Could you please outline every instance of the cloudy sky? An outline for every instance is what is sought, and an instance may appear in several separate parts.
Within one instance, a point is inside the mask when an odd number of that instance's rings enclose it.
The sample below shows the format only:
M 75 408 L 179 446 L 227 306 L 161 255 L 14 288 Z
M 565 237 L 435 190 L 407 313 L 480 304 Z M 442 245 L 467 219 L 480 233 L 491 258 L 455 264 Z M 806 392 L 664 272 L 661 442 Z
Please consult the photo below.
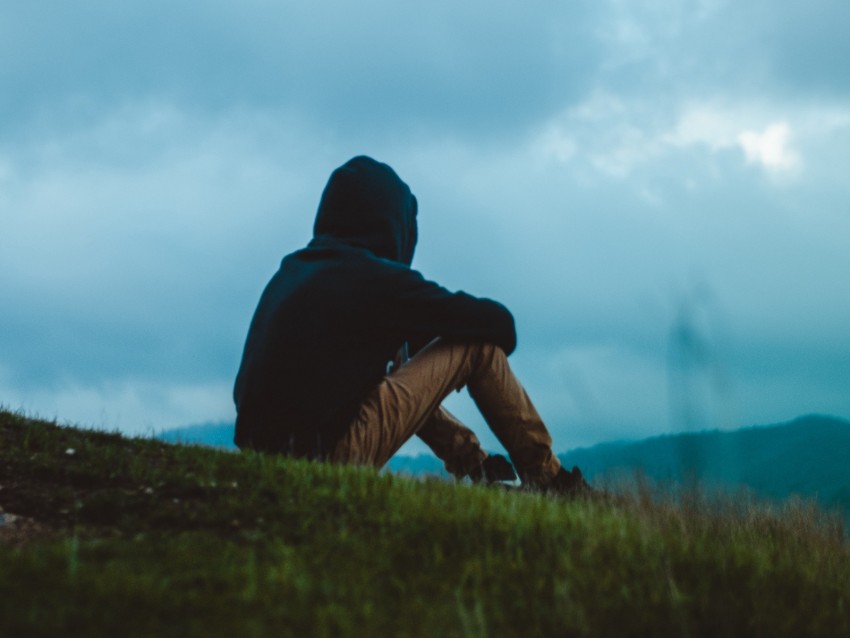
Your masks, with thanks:
M 441 284 L 503 301 L 517 317 L 520 345 L 511 361 L 552 429 L 557 449 L 681 430 L 777 422 L 815 411 L 850 418 L 850 37 L 850 4 L 845 0 L 627 0 L 468 2 L 196 0 L 132 3 L 9 1 L 0 9 L 0 404 L 44 417 L 131 433 L 234 418 L 230 392 L 256 298 L 284 254 L 308 242 L 318 197 L 331 170 L 355 154 L 367 153 L 394 166 L 420 201 L 420 242 L 414 266 Z M 456 396 L 450 406 L 480 427 L 468 398 Z

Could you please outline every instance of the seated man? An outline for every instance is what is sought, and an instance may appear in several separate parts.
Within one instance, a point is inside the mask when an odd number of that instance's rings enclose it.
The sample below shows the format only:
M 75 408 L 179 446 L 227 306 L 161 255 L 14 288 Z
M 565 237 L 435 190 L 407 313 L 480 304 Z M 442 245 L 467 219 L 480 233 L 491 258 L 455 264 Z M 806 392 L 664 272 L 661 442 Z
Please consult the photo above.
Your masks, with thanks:
M 508 452 L 524 485 L 536 489 L 570 494 L 584 492 L 587 486 L 577 468 L 566 472 L 552 452 L 550 434 L 506 361 L 516 344 L 514 321 L 508 309 L 494 301 L 446 290 L 410 268 L 417 239 L 417 200 L 391 167 L 364 156 L 354 158 L 333 172 L 322 194 L 314 226 L 314 238 L 306 247 L 287 256 L 264 290 L 252 320 L 234 390 L 237 413 L 235 440 L 237 447 L 334 462 L 382 466 L 414 434 L 426 442 L 454 476 L 488 481 L 512 479 L 515 475 L 504 457 L 484 453 L 475 434 L 440 406 L 447 394 L 466 386 L 492 431 Z

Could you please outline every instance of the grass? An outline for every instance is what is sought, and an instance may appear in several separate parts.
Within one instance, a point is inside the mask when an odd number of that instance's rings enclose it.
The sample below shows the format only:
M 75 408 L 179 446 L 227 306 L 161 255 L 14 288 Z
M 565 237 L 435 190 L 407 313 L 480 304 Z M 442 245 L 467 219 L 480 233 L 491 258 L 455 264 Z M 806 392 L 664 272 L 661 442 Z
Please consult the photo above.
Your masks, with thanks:
M 399 477 L 359 468 L 339 467 L 254 454 L 238 454 L 64 427 L 0 410 L 0 507 L 18 518 L 0 528 L 0 636 L 553 636 L 740 635 L 753 636 L 850 635 L 850 548 L 840 519 L 799 500 L 773 509 L 744 498 L 711 498 L 692 492 L 656 499 L 645 489 L 594 502 L 566 502 L 539 495 Z

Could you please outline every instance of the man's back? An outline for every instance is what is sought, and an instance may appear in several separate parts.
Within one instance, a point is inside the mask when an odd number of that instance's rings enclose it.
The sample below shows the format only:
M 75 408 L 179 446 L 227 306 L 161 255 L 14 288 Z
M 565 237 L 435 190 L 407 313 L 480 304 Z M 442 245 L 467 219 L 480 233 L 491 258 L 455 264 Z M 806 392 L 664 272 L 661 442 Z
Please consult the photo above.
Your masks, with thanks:
M 252 321 L 234 391 L 237 413 L 236 442 L 238 446 L 314 457 L 326 455 L 344 433 L 365 395 L 385 375 L 387 363 L 406 341 L 423 344 L 436 336 L 494 342 L 509 353 L 516 346 L 513 318 L 503 306 L 495 302 L 445 290 L 409 268 L 416 242 L 416 201 L 409 189 L 388 166 L 360 157 L 350 161 L 332 174 L 319 205 L 313 239 L 306 248 L 288 255 L 264 292 Z
M 313 456 L 324 448 L 322 437 L 329 444 L 336 440 L 365 394 L 385 374 L 387 362 L 406 339 L 384 306 L 400 292 L 415 273 L 403 266 L 377 258 L 365 249 L 314 241 L 309 247 L 287 256 L 263 293 L 250 329 L 235 390 L 239 418 L 237 422 L 237 445 L 254 447 L 246 437 L 245 425 L 261 425 L 259 432 L 251 428 L 251 439 L 262 448 Z

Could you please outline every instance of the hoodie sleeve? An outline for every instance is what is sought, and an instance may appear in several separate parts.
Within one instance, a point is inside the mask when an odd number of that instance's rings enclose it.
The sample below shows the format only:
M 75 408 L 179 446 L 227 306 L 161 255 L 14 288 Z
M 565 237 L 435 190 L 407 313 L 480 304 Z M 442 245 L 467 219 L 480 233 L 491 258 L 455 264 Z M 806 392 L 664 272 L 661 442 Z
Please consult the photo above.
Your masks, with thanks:
M 381 321 L 386 328 L 403 331 L 406 339 L 423 344 L 436 337 L 489 342 L 499 346 L 509 355 L 516 348 L 516 333 L 513 315 L 502 304 L 489 299 L 475 297 L 463 292 L 451 292 L 435 283 L 424 279 L 418 272 L 404 268 L 398 272 L 394 295 L 385 300 L 386 306 L 380 313 Z

